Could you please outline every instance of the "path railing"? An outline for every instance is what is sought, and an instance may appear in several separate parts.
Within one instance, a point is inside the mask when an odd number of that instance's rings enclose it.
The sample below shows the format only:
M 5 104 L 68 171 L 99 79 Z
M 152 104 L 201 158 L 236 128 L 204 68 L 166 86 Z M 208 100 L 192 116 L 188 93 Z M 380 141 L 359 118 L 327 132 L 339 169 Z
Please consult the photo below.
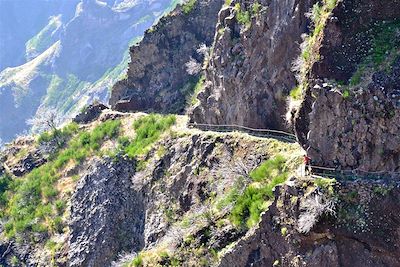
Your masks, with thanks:
M 293 143 L 297 142 L 297 139 L 295 135 L 282 131 L 277 130 L 263 129 L 257 129 L 233 124 L 231 125 L 222 125 L 206 124 L 192 123 L 188 123 L 188 127 L 193 128 L 197 128 L 201 130 L 207 131 L 226 132 L 230 132 L 237 131 L 246 133 L 253 136 L 265 138 L 272 138 L 288 142 Z
M 310 175 L 313 177 L 329 177 L 334 178 L 338 180 L 348 180 L 365 179 L 376 180 L 381 179 L 400 178 L 400 172 L 392 172 L 384 171 L 374 172 L 370 172 L 358 169 L 348 170 L 342 170 L 335 168 L 326 167 L 320 166 L 311 166 L 312 172 Z M 295 135 L 283 131 L 266 129 L 257 129 L 233 124 L 231 125 L 200 124 L 198 123 L 188 123 L 188 128 L 196 128 L 205 131 L 226 132 L 230 132 L 237 131 L 246 133 L 253 136 L 264 138 L 272 138 L 292 143 L 296 143 L 297 139 Z
M 373 172 L 369 171 L 365 171 L 360 169 L 344 170 L 333 168 L 318 166 L 311 166 L 311 172 L 312 170 L 311 176 L 315 177 L 318 176 L 329 177 L 334 178 L 338 180 L 346 180 L 348 181 L 360 179 L 367 180 L 374 180 L 385 179 L 400 178 L 400 172 L 382 171 Z

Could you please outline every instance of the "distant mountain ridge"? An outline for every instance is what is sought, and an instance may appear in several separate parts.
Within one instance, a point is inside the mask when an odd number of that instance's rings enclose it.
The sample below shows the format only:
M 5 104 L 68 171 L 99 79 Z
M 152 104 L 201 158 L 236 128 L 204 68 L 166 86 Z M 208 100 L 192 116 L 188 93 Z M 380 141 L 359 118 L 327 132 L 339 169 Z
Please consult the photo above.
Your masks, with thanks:
M 39 1 L 36 6 L 30 1 L 1 1 L 0 34 L 1 38 L 0 67 L 0 138 L 7 142 L 29 128 L 24 121 L 35 115 L 39 107 L 55 107 L 64 117 L 70 117 L 95 98 L 107 102 L 110 86 L 123 76 L 128 62 L 128 47 L 139 40 L 145 31 L 161 16 L 174 8 L 177 2 L 164 0 L 150 1 L 115 0 L 111 1 L 84 0 L 80 1 Z

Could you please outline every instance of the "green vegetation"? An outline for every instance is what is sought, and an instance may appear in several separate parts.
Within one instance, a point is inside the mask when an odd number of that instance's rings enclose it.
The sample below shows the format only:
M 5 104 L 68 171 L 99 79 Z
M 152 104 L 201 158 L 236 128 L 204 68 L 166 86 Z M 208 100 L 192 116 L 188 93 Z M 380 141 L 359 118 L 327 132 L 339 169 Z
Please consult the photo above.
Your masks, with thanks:
M 56 140 L 59 147 L 63 145 L 66 140 L 70 138 L 73 134 L 77 133 L 79 129 L 79 126 L 75 123 L 73 122 L 61 129 L 56 129 L 49 131 L 41 133 L 38 138 L 38 143 L 44 143 Z
M 257 14 L 260 12 L 262 5 L 257 2 L 255 2 L 252 6 L 252 14 L 256 15 Z
M 342 95 L 344 99 L 348 99 L 350 96 L 350 90 L 346 88 L 343 92 Z
M 197 1 L 198 0 L 188 0 L 187 2 L 182 5 L 182 9 L 183 13 L 187 15 L 188 14 L 192 11 L 195 6 L 195 5 Z
M 286 236 L 287 234 L 287 229 L 288 228 L 285 227 L 281 228 L 281 234 L 282 236 Z
M 162 133 L 169 129 L 176 121 L 176 117 L 173 115 L 169 115 L 165 116 L 156 114 L 151 114 L 140 118 L 134 122 L 133 127 L 135 130 L 136 134 L 135 138 L 131 141 L 126 138 L 119 138 L 120 150 L 126 153 L 129 157 L 133 158 L 136 156 L 143 154 L 148 151 L 151 145 L 159 139 Z
M 351 78 L 349 82 L 349 86 L 354 86 L 359 85 L 362 80 L 363 76 L 370 70 L 374 71 L 377 70 L 387 70 L 390 64 L 391 59 L 394 58 L 400 54 L 399 47 L 400 49 L 400 39 L 398 38 L 398 34 L 400 30 L 400 20 L 390 22 L 381 22 L 373 27 L 374 28 L 368 30 L 366 34 L 370 35 L 369 38 L 372 39 L 372 46 L 368 53 L 363 60 L 359 65 L 356 71 Z
M 221 210 L 227 207 L 233 203 L 235 203 L 235 202 L 242 193 L 243 189 L 245 186 L 245 182 L 243 177 L 241 177 L 237 180 L 236 180 L 232 187 L 229 191 L 224 198 L 220 199 L 216 204 L 216 206 L 218 210 Z
M 226 6 L 230 6 L 232 2 L 232 0 L 225 0 L 224 5 Z
M 3 193 L 9 197 L 4 213 L 1 217 L 6 220 L 5 230 L 7 237 L 12 237 L 17 233 L 21 233 L 26 231 L 39 232 L 63 232 L 63 227 L 62 219 L 60 216 L 65 208 L 65 203 L 61 200 L 57 200 L 58 191 L 56 188 L 56 183 L 60 177 L 60 173 L 65 166 L 69 163 L 75 164 L 80 163 L 88 156 L 98 153 L 101 145 L 105 140 L 114 138 L 118 135 L 120 124 L 119 120 L 111 120 L 103 123 L 94 128 L 92 132 L 78 132 L 69 142 L 66 148 L 53 154 L 47 163 L 37 168 L 22 178 L 13 180 L 12 185 Z M 75 125 L 66 128 L 65 132 L 70 133 L 70 129 L 76 129 Z
M 195 105 L 198 101 L 197 96 L 202 89 L 204 84 L 205 79 L 204 75 L 202 75 L 194 86 L 193 91 L 192 89 L 193 93 L 191 95 L 190 99 L 190 103 L 191 105 Z
M 250 12 L 246 10 L 244 12 L 241 8 L 240 4 L 238 3 L 236 3 L 234 7 L 235 11 L 236 11 L 236 15 L 235 16 L 238 23 L 246 26 L 246 28 L 250 27 L 251 22 L 250 19 Z
M 132 266 L 137 267 L 142 266 L 143 262 L 143 260 L 141 254 L 139 253 L 132 261 L 131 267 Z
M 297 86 L 293 88 L 290 92 L 290 97 L 294 100 L 300 100 L 302 96 L 302 91 L 301 86 Z
M 323 0 L 322 5 L 319 3 L 314 4 L 311 11 L 310 16 L 314 26 L 314 29 L 310 36 L 306 38 L 307 45 L 302 52 L 302 56 L 305 61 L 310 61 L 307 65 L 309 68 L 313 62 L 319 60 L 319 54 L 313 50 L 318 38 L 322 32 L 326 24 L 326 22 L 337 3 L 337 0 Z
M 31 52 L 41 53 L 51 46 L 52 45 L 54 41 L 51 35 L 53 31 L 55 31 L 61 24 L 59 17 L 51 17 L 51 18 L 48 24 L 39 33 L 25 43 L 26 51 L 28 53 L 33 53 Z
M 377 66 L 381 65 L 389 54 L 400 47 L 400 40 L 398 34 L 400 27 L 400 20 L 389 23 L 385 22 L 381 22 L 374 30 L 375 31 L 372 49 L 372 60 L 376 67 Z
M 319 187 L 319 188 L 323 189 L 328 193 L 333 196 L 334 190 L 333 186 L 336 184 L 336 179 L 332 178 L 317 178 L 313 180 L 315 186 Z
M 288 171 L 285 165 L 286 161 L 282 156 L 279 155 L 266 161 L 250 173 L 250 177 L 252 182 L 237 199 L 230 215 L 230 219 L 234 225 L 249 228 L 253 226 L 259 222 L 261 212 L 265 211 L 268 206 L 268 200 L 273 199 L 273 190 L 275 186 L 284 182 L 285 182 L 288 176 Z
M 3 174 L 5 175 L 0 176 L 0 219 L 3 215 L 3 210 L 5 206 L 6 206 L 8 201 L 7 190 L 9 190 L 12 183 L 12 178 L 7 174 Z

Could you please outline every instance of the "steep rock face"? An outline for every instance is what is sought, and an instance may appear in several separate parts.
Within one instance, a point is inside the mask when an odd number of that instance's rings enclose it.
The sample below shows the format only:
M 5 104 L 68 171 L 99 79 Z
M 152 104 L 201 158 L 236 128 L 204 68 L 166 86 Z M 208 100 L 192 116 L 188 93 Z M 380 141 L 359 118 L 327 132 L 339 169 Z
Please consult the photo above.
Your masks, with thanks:
M 323 202 L 316 197 L 322 193 L 318 189 L 310 195 L 304 185 L 297 184 L 287 185 L 277 188 L 275 202 L 262 217 L 259 227 L 237 243 L 235 247 L 222 258 L 219 266 L 313 266 L 317 267 L 350 266 L 360 267 L 365 266 L 400 266 L 399 258 L 400 254 L 398 228 L 400 221 L 399 213 L 400 209 L 399 202 L 400 192 L 397 184 L 382 184 L 382 182 L 346 182 L 337 187 L 337 200 L 335 216 L 324 216 L 320 219 L 310 216 L 311 223 L 315 225 L 308 234 L 299 234 L 298 229 L 299 218 Z
M 400 13 L 396 7 L 400 7 L 400 1 L 389 2 L 381 1 L 340 1 L 328 20 L 318 45 L 320 60 L 313 65 L 308 75 L 308 85 L 302 105 L 297 115 L 295 127 L 298 138 L 311 157 L 317 165 L 355 169 L 366 171 L 398 171 L 400 167 L 400 127 L 400 93 L 398 89 L 400 85 L 399 72 L 400 65 L 398 35 Z
M 237 2 L 236 7 L 229 6 L 220 11 L 217 27 L 218 31 L 214 43 L 213 52 L 206 73 L 205 89 L 197 96 L 201 103 L 192 111 L 191 120 L 200 123 L 223 124 L 237 124 L 260 128 L 286 129 L 286 125 L 283 118 L 286 111 L 286 97 L 296 84 L 296 80 L 291 70 L 292 61 L 299 53 L 298 44 L 301 40 L 301 34 L 307 30 L 307 19 L 305 15 L 313 1 L 307 0 L 291 0 L 287 1 L 263 1 Z M 237 17 L 245 12 L 250 12 L 251 19 L 247 24 L 239 23 Z M 237 10 L 240 4 L 241 11 Z
M 222 0 L 198 0 L 190 11 L 183 11 L 179 8 L 169 15 L 161 19 L 152 31 L 147 31 L 139 45 L 130 47 L 131 58 L 126 79 L 118 82 L 113 88 L 110 103 L 115 109 L 123 111 L 134 110 L 148 110 L 162 112 L 183 112 L 187 95 L 185 87 L 195 79 L 187 73 L 185 64 L 189 61 L 191 57 L 196 58 L 200 57 L 196 52 L 200 44 L 210 45 L 214 36 L 217 14 L 222 4 Z
M 92 162 L 92 166 L 78 184 L 71 201 L 71 214 L 68 258 L 69 266 L 109 266 L 111 262 L 120 251 L 139 250 L 143 245 L 143 232 L 144 218 L 142 197 L 142 193 L 135 191 L 132 187 L 131 177 L 135 174 L 135 163 L 131 161 L 120 158 L 116 160 L 108 159 Z

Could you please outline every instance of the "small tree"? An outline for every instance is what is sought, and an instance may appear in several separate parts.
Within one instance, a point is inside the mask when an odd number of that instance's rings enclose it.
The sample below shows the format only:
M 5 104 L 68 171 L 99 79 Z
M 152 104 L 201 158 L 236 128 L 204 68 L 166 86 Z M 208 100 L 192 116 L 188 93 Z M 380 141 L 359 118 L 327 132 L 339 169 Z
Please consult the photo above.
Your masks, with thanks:
M 55 140 L 60 144 L 61 140 L 60 139 L 60 132 L 57 128 L 61 121 L 61 119 L 56 109 L 52 107 L 46 108 L 47 107 L 43 107 L 39 108 L 35 116 L 27 120 L 26 123 L 31 126 L 33 132 L 40 134 L 47 131 L 51 131 Z
M 185 64 L 187 73 L 191 75 L 197 75 L 202 70 L 202 66 L 201 63 L 197 62 L 194 58 L 190 57 L 190 60 Z

